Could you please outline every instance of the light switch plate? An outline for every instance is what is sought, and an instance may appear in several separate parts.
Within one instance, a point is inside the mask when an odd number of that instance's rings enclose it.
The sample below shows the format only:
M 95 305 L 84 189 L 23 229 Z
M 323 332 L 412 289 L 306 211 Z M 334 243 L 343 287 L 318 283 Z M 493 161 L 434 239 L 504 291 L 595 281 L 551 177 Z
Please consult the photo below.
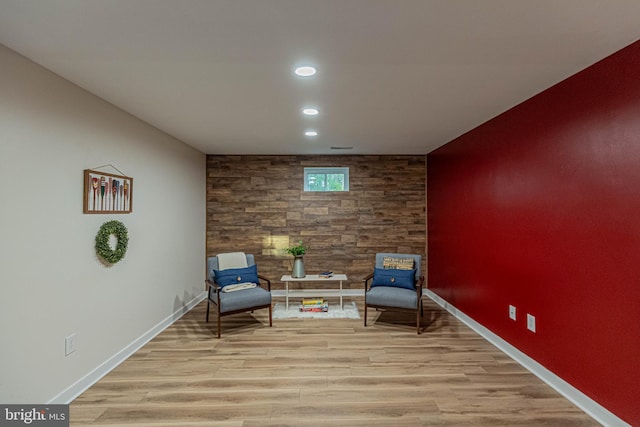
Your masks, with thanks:
M 67 356 L 76 351 L 76 335 L 75 333 L 70 335 L 65 338 L 65 356 Z

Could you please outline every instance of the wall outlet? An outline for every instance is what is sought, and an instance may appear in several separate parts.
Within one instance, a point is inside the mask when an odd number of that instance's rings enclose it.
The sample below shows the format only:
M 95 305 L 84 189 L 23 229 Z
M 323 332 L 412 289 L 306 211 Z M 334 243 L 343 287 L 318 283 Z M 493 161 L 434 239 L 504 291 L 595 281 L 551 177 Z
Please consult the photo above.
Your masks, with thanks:
M 65 338 L 65 356 L 67 356 L 76 351 L 76 335 L 75 333 L 70 335 Z
M 516 319 L 516 307 L 512 305 L 509 305 L 509 317 L 510 319 L 515 321 Z
M 536 331 L 536 321 L 535 316 L 531 315 L 532 314 L 527 314 L 527 329 L 535 333 Z

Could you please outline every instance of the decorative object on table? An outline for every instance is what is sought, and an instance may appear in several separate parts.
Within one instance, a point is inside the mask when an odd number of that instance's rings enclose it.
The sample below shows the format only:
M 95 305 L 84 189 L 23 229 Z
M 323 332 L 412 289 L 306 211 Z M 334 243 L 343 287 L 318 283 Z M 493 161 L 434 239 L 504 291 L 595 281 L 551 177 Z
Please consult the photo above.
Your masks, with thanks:
M 294 262 L 292 270 L 292 277 L 297 278 L 303 278 L 306 276 L 304 266 L 303 257 L 301 256 L 295 256 L 294 258 Z
M 333 272 L 331 271 L 327 271 L 319 273 L 319 278 L 329 278 L 333 277 Z
M 305 272 L 304 267 L 303 256 L 306 252 L 307 248 L 301 239 L 296 246 L 289 247 L 284 249 L 285 252 L 294 256 L 294 260 L 291 277 L 296 278 L 301 278 L 305 277 Z
M 86 169 L 84 173 L 83 213 L 88 214 L 101 214 L 128 213 L 132 212 L 132 184 L 133 178 L 126 176 L 102 172 L 94 170 Z
M 104 223 L 100 228 L 95 239 L 95 247 L 96 253 L 106 264 L 114 264 L 120 261 L 125 256 L 128 245 L 128 231 L 126 227 L 122 222 L 113 220 Z M 111 236 L 116 237 L 116 242 L 115 249 L 112 249 L 110 242 Z

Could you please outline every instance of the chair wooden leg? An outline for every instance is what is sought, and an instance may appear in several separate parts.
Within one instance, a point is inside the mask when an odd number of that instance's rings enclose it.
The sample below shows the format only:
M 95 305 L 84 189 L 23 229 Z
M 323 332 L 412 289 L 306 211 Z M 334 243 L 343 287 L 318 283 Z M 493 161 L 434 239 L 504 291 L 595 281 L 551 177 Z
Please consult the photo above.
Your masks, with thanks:
M 272 327 L 272 307 L 270 304 L 269 309 L 269 326 Z
M 217 338 L 220 338 L 221 336 L 221 318 L 219 310 L 218 309 L 217 318 Z
M 417 310 L 417 320 L 416 318 L 417 326 L 417 334 L 421 334 L 421 329 L 420 320 L 422 316 L 423 318 L 423 305 L 421 300 L 419 303 L 419 310 Z
M 364 309 L 364 325 L 366 328 L 367 324 L 367 307 L 366 302 L 365 300 Z
M 209 317 L 210 301 L 208 297 L 207 298 L 207 305 L 206 318 L 206 322 L 209 322 Z

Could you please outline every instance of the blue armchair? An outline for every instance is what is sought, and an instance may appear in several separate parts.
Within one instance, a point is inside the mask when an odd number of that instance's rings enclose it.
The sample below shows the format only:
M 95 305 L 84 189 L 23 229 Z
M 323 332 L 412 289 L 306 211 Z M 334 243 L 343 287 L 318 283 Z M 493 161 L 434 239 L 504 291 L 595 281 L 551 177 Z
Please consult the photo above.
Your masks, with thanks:
M 272 327 L 272 304 L 270 284 L 270 280 L 261 275 L 257 274 L 257 268 L 253 254 L 243 254 L 246 258 L 246 267 L 220 269 L 220 261 L 218 257 L 224 254 L 213 257 L 209 257 L 207 261 L 207 276 L 206 283 L 208 290 L 206 319 L 208 323 L 210 307 L 215 306 L 217 317 L 217 338 L 221 337 L 221 317 L 238 313 L 267 308 L 269 309 L 269 326 Z
M 364 320 L 364 326 L 367 327 L 367 308 L 370 307 L 379 310 L 386 310 L 412 312 L 416 314 L 416 321 L 417 333 L 421 334 L 420 320 L 423 315 L 422 294 L 422 289 L 424 285 L 424 278 L 421 274 L 421 256 L 413 254 L 377 253 L 374 272 L 366 276 L 363 280 L 365 287 Z

